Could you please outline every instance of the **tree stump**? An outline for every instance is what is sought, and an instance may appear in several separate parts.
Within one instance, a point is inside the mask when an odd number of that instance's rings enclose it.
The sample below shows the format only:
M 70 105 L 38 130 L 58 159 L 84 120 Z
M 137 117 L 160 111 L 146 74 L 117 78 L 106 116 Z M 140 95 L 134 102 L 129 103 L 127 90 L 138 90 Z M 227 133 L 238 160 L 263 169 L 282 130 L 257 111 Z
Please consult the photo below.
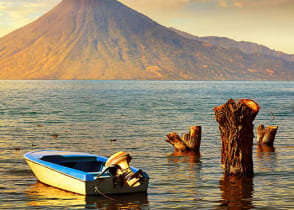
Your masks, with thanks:
M 240 100 L 236 103 L 233 99 L 229 99 L 227 103 L 223 105 L 214 108 L 215 116 L 216 120 L 219 124 L 219 127 L 221 139 L 221 159 L 222 165 L 226 174 L 253 177 L 253 161 L 252 157 L 253 133 L 253 121 L 258 113 L 260 108 L 258 104 L 252 100 L 248 99 L 244 99 Z
M 276 134 L 278 127 L 279 126 L 269 126 L 265 128 L 263 124 L 260 124 L 257 129 L 257 143 L 261 145 L 264 145 L 273 146 Z
M 195 151 L 195 152 L 199 151 L 201 142 L 201 126 L 192 126 L 190 129 L 189 134 L 185 134 L 184 133 L 183 138 L 180 138 L 178 134 L 175 132 L 173 132 L 167 135 L 167 137 L 166 141 L 173 145 L 176 152 L 177 151 L 183 151 L 181 152 L 190 151 Z

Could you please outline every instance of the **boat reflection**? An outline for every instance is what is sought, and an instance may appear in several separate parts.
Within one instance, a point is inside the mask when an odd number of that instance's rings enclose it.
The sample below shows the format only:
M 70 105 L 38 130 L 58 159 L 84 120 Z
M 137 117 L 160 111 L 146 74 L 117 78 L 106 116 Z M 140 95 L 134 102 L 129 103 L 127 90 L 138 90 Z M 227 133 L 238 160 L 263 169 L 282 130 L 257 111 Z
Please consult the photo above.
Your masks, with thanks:
M 26 192 L 29 202 L 29 206 L 36 207 L 40 206 L 41 207 L 59 208 L 61 207 L 67 209 L 67 208 L 82 207 L 88 209 L 137 209 L 148 208 L 148 204 L 147 193 L 140 193 L 124 195 L 112 195 L 107 198 L 100 195 L 94 196 L 85 196 L 65 191 L 52 187 L 46 185 L 39 182 L 37 182 L 30 187 Z
M 222 208 L 226 207 L 229 209 L 250 209 L 254 208 L 253 203 L 252 205 L 253 189 L 253 178 L 243 177 L 234 176 L 230 176 L 224 175 L 224 176 L 220 181 L 220 189 L 222 193 L 222 199 L 220 202 L 220 209 L 224 209 Z

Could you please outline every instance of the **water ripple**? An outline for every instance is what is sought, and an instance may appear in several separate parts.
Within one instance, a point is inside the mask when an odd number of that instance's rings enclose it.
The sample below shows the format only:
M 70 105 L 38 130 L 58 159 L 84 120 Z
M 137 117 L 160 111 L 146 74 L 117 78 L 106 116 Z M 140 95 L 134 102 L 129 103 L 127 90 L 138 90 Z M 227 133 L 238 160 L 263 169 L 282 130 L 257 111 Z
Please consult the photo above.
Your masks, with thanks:
M 294 208 L 294 171 L 293 153 L 294 149 L 294 105 L 294 82 L 200 81 L 38 81 L 0 81 L 0 152 L 0 172 L 3 183 L 0 187 L 0 208 L 13 209 L 37 208 L 44 209 L 82 209 L 86 208 L 107 209 L 217 209 L 252 209 L 256 208 L 289 209 Z M 81 151 L 108 156 L 119 150 L 125 150 L 133 156 L 132 165 L 146 170 L 151 178 L 148 195 L 117 196 L 118 202 L 111 202 L 100 197 L 90 198 L 77 195 L 43 185 L 37 182 L 22 157 L 26 151 L 48 149 Z M 254 122 L 255 127 L 260 124 L 279 126 L 274 151 L 259 150 L 254 144 L 253 153 L 255 177 L 251 180 L 237 179 L 233 180 L 223 176 L 220 160 L 220 152 L 221 144 L 218 127 L 214 117 L 213 108 L 226 102 L 230 98 L 251 98 L 258 102 L 261 109 Z M 200 155 L 174 153 L 173 148 L 164 141 L 168 133 L 175 131 L 181 135 L 188 132 L 191 125 L 202 125 L 202 139 Z

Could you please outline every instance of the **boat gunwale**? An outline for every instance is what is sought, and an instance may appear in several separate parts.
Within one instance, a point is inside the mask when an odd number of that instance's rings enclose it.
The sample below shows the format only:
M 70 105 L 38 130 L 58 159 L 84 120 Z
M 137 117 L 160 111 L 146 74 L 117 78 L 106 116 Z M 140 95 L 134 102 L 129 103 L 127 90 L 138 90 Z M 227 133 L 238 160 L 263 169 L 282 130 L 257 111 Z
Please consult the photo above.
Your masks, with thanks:
M 85 182 L 90 181 L 94 181 L 95 179 L 95 175 L 90 172 L 86 172 L 81 170 L 76 169 L 65 166 L 52 162 L 44 160 L 41 159 L 46 156 L 48 156 L 46 154 L 43 156 L 38 157 L 33 155 L 33 153 L 40 152 L 52 152 L 49 156 L 56 155 L 60 155 L 64 157 L 94 157 L 99 161 L 102 162 L 106 162 L 107 158 L 102 156 L 94 155 L 86 153 L 65 152 L 68 153 L 73 153 L 70 155 L 62 155 L 63 151 L 45 150 L 40 150 L 42 151 L 38 151 L 28 152 L 24 154 L 24 159 L 31 162 L 55 171 L 59 173 L 75 179 L 78 180 Z M 111 176 L 109 176 L 103 176 L 100 178 L 107 178 Z

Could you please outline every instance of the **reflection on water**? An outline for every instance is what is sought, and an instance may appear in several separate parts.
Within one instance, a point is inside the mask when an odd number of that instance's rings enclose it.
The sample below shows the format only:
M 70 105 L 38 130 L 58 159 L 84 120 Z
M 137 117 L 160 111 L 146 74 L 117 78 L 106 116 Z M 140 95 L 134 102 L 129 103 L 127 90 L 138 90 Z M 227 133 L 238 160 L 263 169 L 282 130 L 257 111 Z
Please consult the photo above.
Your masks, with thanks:
M 197 178 L 199 175 L 201 168 L 200 154 L 199 152 L 187 151 L 189 152 L 174 151 L 172 154 L 168 155 L 169 169 L 169 174 L 168 176 L 174 179 L 176 180 L 175 181 L 179 183 L 181 182 L 187 184 L 193 185 L 192 184 L 192 182 L 195 183 L 197 182 Z M 179 178 L 179 175 L 181 175 L 181 178 Z
M 64 207 L 71 205 L 83 205 L 85 202 L 84 196 L 57 189 L 41 183 L 40 182 L 36 182 L 36 183 L 31 185 L 31 186 L 26 192 L 28 199 L 29 197 L 28 201 L 30 206 L 66 206 Z
M 124 195 L 119 195 L 111 196 L 112 199 L 116 199 L 113 201 L 108 199 L 95 196 L 87 196 L 86 199 L 86 208 L 91 209 L 89 208 L 108 209 L 134 209 L 132 210 L 139 209 L 149 209 L 148 204 L 147 193 L 138 193 L 134 194 Z
M 200 152 L 188 151 L 184 152 L 180 151 L 173 151 L 175 152 L 171 154 L 167 157 L 169 157 L 169 161 L 173 161 L 178 163 L 187 162 L 192 163 L 189 165 L 195 165 L 195 163 L 200 163 Z
M 250 209 L 254 207 L 252 203 L 253 191 L 253 178 L 244 177 L 230 176 L 224 175 L 224 176 L 220 181 L 220 189 L 222 193 L 222 198 L 221 202 L 220 207 L 227 207 L 230 209 Z
M 113 200 L 100 196 L 85 196 L 65 191 L 52 187 L 46 185 L 39 182 L 34 183 L 26 192 L 28 199 L 28 205 L 34 207 L 58 207 L 62 206 L 66 208 L 67 207 L 84 207 L 88 209 L 141 209 L 148 208 L 148 201 L 146 193 L 140 193 L 125 195 L 112 195 L 110 196 Z
M 266 156 L 270 156 L 274 151 L 275 153 L 275 148 L 274 146 L 262 145 L 257 145 L 257 157 L 262 156 L 265 154 Z
M 268 172 L 273 170 L 276 166 L 276 158 L 275 147 L 273 146 L 261 145 L 257 145 L 256 153 L 257 165 L 258 169 L 260 169 L 265 172 Z

